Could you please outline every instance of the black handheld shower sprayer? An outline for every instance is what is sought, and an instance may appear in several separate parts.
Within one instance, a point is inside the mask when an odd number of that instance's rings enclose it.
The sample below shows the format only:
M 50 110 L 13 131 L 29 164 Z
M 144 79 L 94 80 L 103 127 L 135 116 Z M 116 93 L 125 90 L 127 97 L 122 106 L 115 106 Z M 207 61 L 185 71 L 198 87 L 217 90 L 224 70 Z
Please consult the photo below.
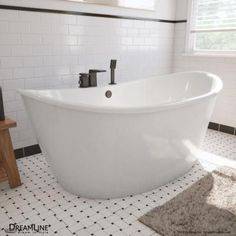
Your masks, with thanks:
M 115 72 L 117 61 L 118 60 L 111 60 L 110 64 L 111 74 L 111 82 L 108 84 L 113 85 L 117 84 L 115 82 Z

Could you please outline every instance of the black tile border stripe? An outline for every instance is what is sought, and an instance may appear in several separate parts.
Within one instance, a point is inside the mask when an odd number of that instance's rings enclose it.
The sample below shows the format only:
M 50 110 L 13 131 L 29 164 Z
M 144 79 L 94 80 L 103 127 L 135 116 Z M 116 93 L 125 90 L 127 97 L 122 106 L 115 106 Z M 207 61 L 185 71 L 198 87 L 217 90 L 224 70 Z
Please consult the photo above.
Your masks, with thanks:
M 214 130 L 219 131 L 219 124 L 211 122 L 210 121 L 208 128 Z
M 234 127 L 228 126 L 221 124 L 210 122 L 208 128 L 214 130 L 222 132 L 233 135 L 236 135 L 236 128 Z
M 0 5 L 0 9 L 10 10 L 27 11 L 33 12 L 50 13 L 64 14 L 71 15 L 77 15 L 95 17 L 111 18 L 120 19 L 136 20 L 145 21 L 149 21 L 167 23 L 185 23 L 188 21 L 186 20 L 173 20 L 157 19 L 153 18 L 135 17 L 118 15 L 102 14 L 97 13 L 79 12 L 75 11 L 57 10 L 52 9 L 36 8 L 26 7 L 16 6 L 4 5 Z
M 39 145 L 37 144 L 34 145 L 25 147 L 17 149 L 14 150 L 16 159 L 17 159 L 33 155 L 41 153 L 41 149 Z
M 17 159 L 33 155 L 41 153 L 41 149 L 39 145 L 37 144 L 34 145 L 25 147 L 17 149 L 14 150 L 16 158 Z M 236 128 L 220 124 L 216 123 L 210 122 L 208 128 L 214 130 L 222 132 L 229 134 L 236 135 Z

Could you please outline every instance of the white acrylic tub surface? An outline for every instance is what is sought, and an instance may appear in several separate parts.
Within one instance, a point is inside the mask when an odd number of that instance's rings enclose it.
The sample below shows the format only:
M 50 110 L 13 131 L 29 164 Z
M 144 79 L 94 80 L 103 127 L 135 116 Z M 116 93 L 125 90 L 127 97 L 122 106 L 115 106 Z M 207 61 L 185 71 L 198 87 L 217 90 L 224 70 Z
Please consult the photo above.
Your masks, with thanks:
M 20 90 L 22 96 L 37 136 L 38 141 L 50 164 L 53 171 L 59 182 L 66 190 L 84 197 L 95 198 L 114 198 L 148 191 L 166 183 L 182 175 L 188 171 L 196 160 L 193 150 L 200 145 L 203 139 L 214 107 L 216 96 L 222 88 L 222 81 L 214 75 L 202 72 L 189 72 L 149 78 L 144 80 L 125 83 L 107 87 L 66 89 L 58 90 Z M 110 99 L 106 98 L 104 93 L 110 89 L 113 95 Z

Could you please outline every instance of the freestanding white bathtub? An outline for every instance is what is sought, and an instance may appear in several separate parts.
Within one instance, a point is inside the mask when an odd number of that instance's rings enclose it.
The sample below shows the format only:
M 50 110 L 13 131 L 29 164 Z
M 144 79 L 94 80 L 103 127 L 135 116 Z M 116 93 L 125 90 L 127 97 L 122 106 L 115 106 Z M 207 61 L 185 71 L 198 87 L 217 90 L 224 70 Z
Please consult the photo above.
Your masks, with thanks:
M 222 82 L 217 76 L 202 72 L 192 72 L 188 73 L 180 73 L 158 77 L 149 78 L 144 80 L 104 87 L 81 89 L 83 88 L 56 90 L 21 90 L 24 102 L 37 136 L 40 145 L 52 169 L 60 184 L 68 191 L 81 196 L 91 198 L 113 198 L 140 193 L 156 188 L 186 173 L 192 166 L 196 159 L 193 154 L 192 150 L 200 145 L 203 140 L 213 109 L 216 97 L 222 88 Z M 107 89 L 113 93 L 111 99 L 104 96 Z

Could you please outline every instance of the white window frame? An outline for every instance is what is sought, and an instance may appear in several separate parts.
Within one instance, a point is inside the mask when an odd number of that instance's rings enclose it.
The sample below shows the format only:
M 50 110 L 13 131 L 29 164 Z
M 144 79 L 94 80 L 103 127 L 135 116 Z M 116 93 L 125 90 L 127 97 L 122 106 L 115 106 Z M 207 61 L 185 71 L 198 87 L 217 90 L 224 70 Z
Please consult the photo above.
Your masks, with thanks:
M 220 51 L 212 50 L 196 50 L 194 49 L 194 45 L 195 37 L 193 27 L 192 28 L 193 22 L 193 16 L 194 12 L 193 8 L 194 4 L 193 5 L 193 0 L 188 0 L 188 11 L 187 20 L 186 35 L 185 54 L 188 55 L 196 55 L 219 56 L 235 56 L 236 58 L 236 50 L 225 51 L 221 50 Z M 214 29 L 215 30 L 207 30 L 197 31 L 200 32 L 215 32 L 219 31 L 218 29 Z M 231 29 L 225 29 L 223 30 L 219 30 L 222 31 L 234 31 Z

